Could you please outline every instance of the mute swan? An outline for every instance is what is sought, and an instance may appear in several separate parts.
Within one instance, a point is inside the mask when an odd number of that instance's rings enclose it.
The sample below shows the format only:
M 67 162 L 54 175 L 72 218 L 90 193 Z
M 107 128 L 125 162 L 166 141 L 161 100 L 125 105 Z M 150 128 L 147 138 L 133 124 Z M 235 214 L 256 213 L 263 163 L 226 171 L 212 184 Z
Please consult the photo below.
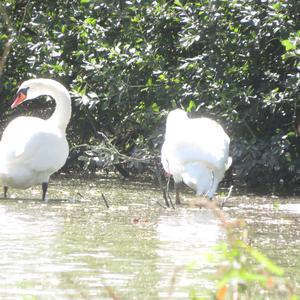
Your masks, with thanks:
M 187 113 L 180 109 L 175 109 L 167 115 L 165 139 L 161 151 L 161 160 L 165 171 L 174 178 L 176 194 L 176 204 L 180 204 L 179 194 L 177 188 L 177 184 L 182 181 L 187 185 L 196 191 L 197 195 L 205 194 L 211 199 L 224 175 L 225 171 L 230 167 L 232 160 L 228 155 L 230 139 L 221 126 L 216 122 L 208 118 L 198 118 L 192 119 L 188 118 Z
M 70 96 L 66 88 L 61 84 L 54 80 L 48 79 L 31 79 L 22 83 L 18 90 L 11 107 L 14 108 L 26 100 L 34 99 L 42 95 L 49 95 L 56 101 L 56 107 L 54 112 L 50 118 L 46 120 L 40 118 L 21 116 L 12 120 L 4 130 L 0 144 L 0 182 L 4 187 L 4 196 L 6 199 L 8 187 L 25 189 L 37 184 L 42 184 L 42 199 L 45 200 L 50 175 L 57 171 L 64 165 L 69 153 L 69 147 L 66 139 L 65 132 L 71 116 L 71 101 Z

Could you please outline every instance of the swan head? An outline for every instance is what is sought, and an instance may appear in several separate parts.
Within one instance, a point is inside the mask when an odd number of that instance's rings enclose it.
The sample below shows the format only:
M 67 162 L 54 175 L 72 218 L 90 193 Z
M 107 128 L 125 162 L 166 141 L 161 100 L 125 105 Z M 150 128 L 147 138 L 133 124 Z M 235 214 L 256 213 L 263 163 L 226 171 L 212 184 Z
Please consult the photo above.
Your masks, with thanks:
M 29 100 L 34 99 L 40 96 L 45 95 L 51 94 L 51 87 L 55 85 L 62 85 L 57 82 L 51 79 L 29 79 L 31 80 L 24 81 L 19 88 L 14 98 L 12 103 L 11 108 L 15 108 L 16 107 L 25 101 Z

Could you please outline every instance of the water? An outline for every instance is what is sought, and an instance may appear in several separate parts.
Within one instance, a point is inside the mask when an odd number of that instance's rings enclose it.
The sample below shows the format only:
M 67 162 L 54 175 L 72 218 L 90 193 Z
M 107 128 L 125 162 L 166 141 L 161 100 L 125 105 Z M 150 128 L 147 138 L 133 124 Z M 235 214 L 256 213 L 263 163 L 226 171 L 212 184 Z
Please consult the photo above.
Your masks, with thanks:
M 195 288 L 206 299 L 210 299 L 210 290 L 216 286 L 212 277 L 216 272 L 216 262 L 209 261 L 208 256 L 224 238 L 224 232 L 211 212 L 207 210 L 184 206 L 175 210 L 162 208 L 157 202 L 163 203 L 160 190 L 151 184 L 132 182 L 122 182 L 111 178 L 94 181 L 90 180 L 52 180 L 48 193 L 50 200 L 46 203 L 40 201 L 41 192 L 39 186 L 25 191 L 9 190 L 9 199 L 0 199 L 0 299 L 114 299 L 170 299 L 187 299 L 190 289 Z M 300 213 L 299 200 L 290 198 L 280 199 L 275 197 L 235 196 L 228 200 L 226 211 L 231 219 L 244 218 L 249 226 L 249 236 L 254 246 L 262 250 L 286 270 L 286 275 L 297 285 L 300 281 L 300 232 L 299 221 Z M 192 193 L 184 194 L 185 203 L 195 199 Z M 111 208 L 106 208 L 101 193 L 107 200 Z

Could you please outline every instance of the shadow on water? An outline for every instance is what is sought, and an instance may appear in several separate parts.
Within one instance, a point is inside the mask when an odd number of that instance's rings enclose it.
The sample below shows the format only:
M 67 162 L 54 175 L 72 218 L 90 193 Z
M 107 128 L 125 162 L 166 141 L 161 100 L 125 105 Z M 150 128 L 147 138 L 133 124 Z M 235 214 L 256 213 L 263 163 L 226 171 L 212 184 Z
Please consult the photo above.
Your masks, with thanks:
M 224 233 L 210 211 L 191 208 L 185 206 L 174 210 L 164 209 L 156 204 L 157 199 L 163 203 L 159 188 L 147 183 L 121 182 L 115 179 L 102 180 L 74 180 L 52 181 L 49 187 L 49 199 L 47 203 L 40 200 L 41 191 L 39 187 L 24 191 L 10 190 L 10 199 L 0 199 L 0 244 L 1 262 L 0 299 L 16 299 L 31 297 L 46 299 L 110 299 L 105 286 L 110 286 L 121 299 L 169 299 L 171 281 L 176 269 L 175 287 L 171 299 L 187 299 L 190 288 L 198 289 L 204 298 L 210 299 L 209 294 L 215 283 L 210 276 L 216 272 L 216 262 L 212 262 L 206 258 L 224 238 Z M 249 235 L 254 246 L 259 248 L 287 270 L 287 275 L 297 283 L 300 282 L 300 261 L 299 253 L 300 239 L 299 218 L 300 208 L 299 199 L 291 198 L 244 196 L 235 196 L 230 198 L 225 210 L 232 219 L 244 218 L 249 226 Z M 191 201 L 195 197 L 191 194 L 185 194 L 185 202 Z M 106 196 L 110 209 L 106 208 L 102 195 Z M 30 194 L 34 199 L 28 199 Z

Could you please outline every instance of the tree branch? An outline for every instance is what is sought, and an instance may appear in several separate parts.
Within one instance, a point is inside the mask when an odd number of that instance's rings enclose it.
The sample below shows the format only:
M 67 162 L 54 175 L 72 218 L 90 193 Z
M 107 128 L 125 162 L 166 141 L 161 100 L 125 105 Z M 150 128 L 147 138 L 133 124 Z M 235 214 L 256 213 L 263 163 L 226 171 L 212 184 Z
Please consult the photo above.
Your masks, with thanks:
M 24 24 L 27 11 L 27 8 L 30 2 L 30 0 L 28 0 L 25 6 L 24 12 L 20 26 L 17 32 L 16 31 L 12 25 L 11 19 L 7 13 L 2 1 L 0 3 L 0 15 L 3 20 L 8 32 L 8 39 L 5 44 L 0 59 L 0 76 L 2 76 L 4 71 L 7 60 L 12 47 L 13 43 L 20 35 Z
M 10 36 L 4 45 L 4 48 L 2 52 L 2 54 L 0 58 L 0 76 L 4 75 L 3 74 L 6 62 L 12 46 L 12 38 L 11 40 Z M 7 28 L 9 33 L 13 32 L 10 19 L 8 15 L 7 14 L 2 2 L 0 2 L 0 15 L 4 22 L 3 22 Z

